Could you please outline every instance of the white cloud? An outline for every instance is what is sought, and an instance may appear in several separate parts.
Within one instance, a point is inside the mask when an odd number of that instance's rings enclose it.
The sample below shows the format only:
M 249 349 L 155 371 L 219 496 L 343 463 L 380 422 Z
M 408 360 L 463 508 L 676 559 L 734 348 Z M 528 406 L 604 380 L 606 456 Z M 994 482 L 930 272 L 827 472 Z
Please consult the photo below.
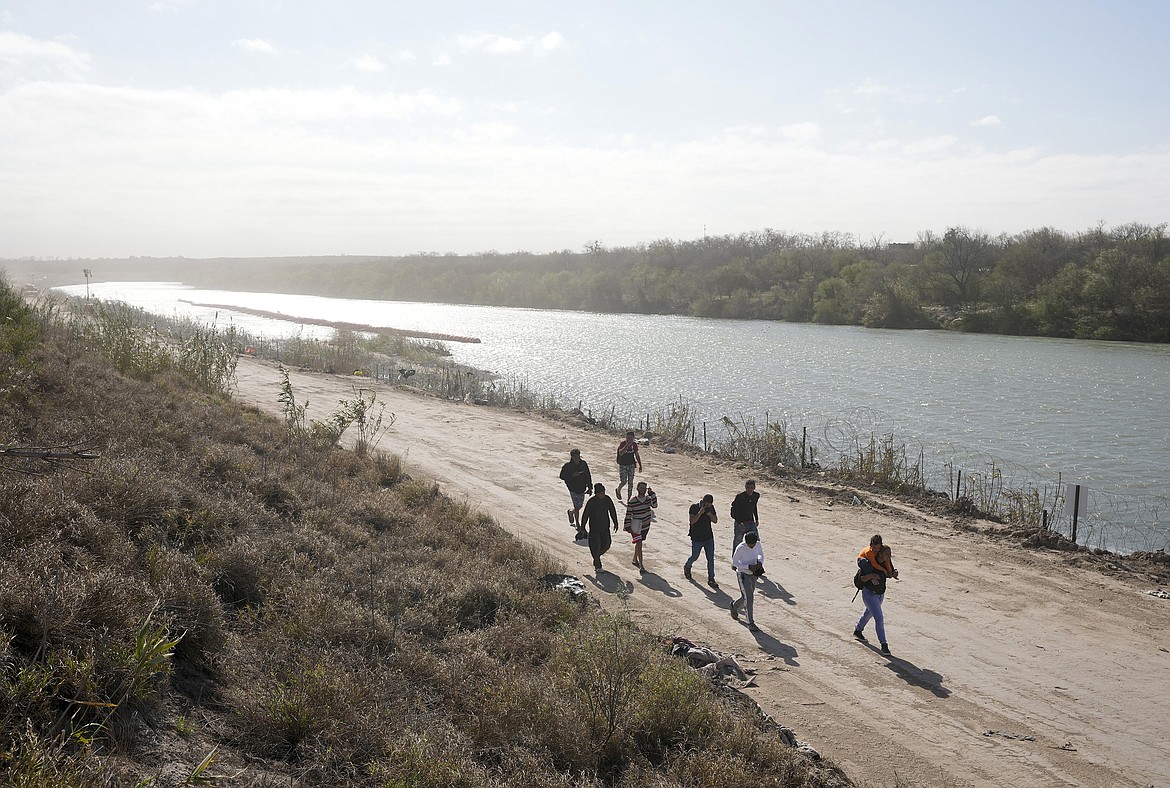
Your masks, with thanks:
M 821 136 L 821 131 L 818 124 L 811 122 L 803 122 L 780 127 L 781 132 L 785 138 L 796 143 L 807 144 L 812 144 L 818 142 Z
M 921 92 L 909 88 L 882 84 L 868 78 L 853 88 L 853 92 L 866 97 L 885 98 L 901 103 L 924 103 L 931 100 L 928 96 Z
M 432 66 L 443 67 L 450 66 L 453 61 L 449 54 L 445 52 L 440 52 L 431 62 Z
M 761 125 L 743 125 L 723 128 L 721 135 L 729 139 L 757 139 L 765 137 L 767 133 L 767 129 Z
M 953 148 L 958 142 L 957 138 L 950 135 L 939 135 L 908 142 L 901 146 L 902 153 L 908 156 L 918 156 L 927 157 L 937 155 Z
M 157 0 L 150 5 L 150 9 L 156 13 L 171 12 L 177 11 L 182 7 L 189 4 L 191 0 Z
M 415 61 L 417 58 L 416 54 L 411 50 L 400 50 L 395 53 L 395 58 L 401 62 L 408 62 Z
M 498 122 L 492 123 L 481 123 L 473 124 L 466 130 L 455 131 L 454 138 L 464 142 L 502 142 L 514 139 L 518 133 L 518 129 L 514 125 Z
M 1054 156 L 1027 149 L 995 154 L 964 148 L 949 136 L 910 141 L 885 136 L 869 148 L 842 152 L 808 144 L 817 125 L 796 123 L 776 131 L 749 125 L 677 143 L 628 137 L 603 145 L 532 144 L 521 121 L 502 123 L 495 116 L 467 117 L 477 109 L 434 94 L 337 90 L 159 91 L 31 81 L 0 92 L 0 213 L 7 229 L 0 237 L 0 255 L 309 254 L 343 251 L 389 254 L 416 251 L 577 248 L 590 237 L 621 245 L 665 237 L 695 237 L 704 223 L 732 232 L 770 227 L 799 232 L 835 230 L 911 241 L 920 229 L 939 229 L 959 221 L 1000 233 L 1048 225 L 1077 231 L 1101 220 L 1157 223 L 1170 198 L 1170 147 L 1124 156 Z
M 258 38 L 256 39 L 236 39 L 231 42 L 232 46 L 242 51 L 259 54 L 275 54 L 277 49 L 264 39 Z
M 373 73 L 385 72 L 386 66 L 375 57 L 367 53 L 355 58 L 350 61 L 350 65 L 357 70 Z
M 550 52 L 560 48 L 564 43 L 564 38 L 559 32 L 553 31 L 541 37 L 537 43 L 537 51 L 542 52 Z
M 0 78 L 6 80 L 40 79 L 58 79 L 75 80 L 83 78 L 89 71 L 90 58 L 88 53 L 81 51 L 62 41 L 39 39 L 19 33 L 0 31 Z
M 546 54 L 560 48 L 564 43 L 564 38 L 560 33 L 553 31 L 539 37 L 516 38 L 485 32 L 477 32 L 462 34 L 456 37 L 456 42 L 462 50 L 470 52 L 480 52 L 498 55 L 531 54 Z
M 519 53 L 525 49 L 524 43 L 518 39 L 483 32 L 477 33 L 464 34 L 457 36 L 456 40 L 460 47 L 467 51 L 482 51 L 494 54 L 508 54 Z
M 452 99 L 445 99 L 426 92 L 407 94 L 381 93 L 364 93 L 350 87 L 328 90 L 308 90 L 266 89 L 228 92 L 219 98 L 209 97 L 211 102 L 227 105 L 236 105 L 233 110 L 243 117 L 252 117 L 259 123 L 297 123 L 354 120 L 410 120 L 435 116 L 451 116 L 459 110 L 460 103 Z
M 139 160 L 206 157 L 209 161 L 237 161 L 237 142 L 302 138 L 326 133 L 338 135 L 337 143 L 343 147 L 362 140 L 361 132 L 322 132 L 323 127 L 361 126 L 361 122 L 390 122 L 397 134 L 407 134 L 413 125 L 453 117 L 462 110 L 458 101 L 426 92 L 405 93 L 363 92 L 351 87 L 324 90 L 258 89 L 211 94 L 189 90 L 153 90 L 102 87 L 81 83 L 38 83 L 25 84 L 0 94 L 0 125 L 7 133 L 0 141 L 0 161 L 20 149 L 32 160 L 50 161 L 53 156 L 95 156 L 95 161 L 116 164 L 124 156 L 129 167 Z M 255 153 L 261 161 L 270 158 L 261 145 L 247 144 L 241 149 Z
M 1001 119 L 996 115 L 987 115 L 976 121 L 972 122 L 971 126 L 982 127 L 987 127 L 998 126 L 1002 124 Z

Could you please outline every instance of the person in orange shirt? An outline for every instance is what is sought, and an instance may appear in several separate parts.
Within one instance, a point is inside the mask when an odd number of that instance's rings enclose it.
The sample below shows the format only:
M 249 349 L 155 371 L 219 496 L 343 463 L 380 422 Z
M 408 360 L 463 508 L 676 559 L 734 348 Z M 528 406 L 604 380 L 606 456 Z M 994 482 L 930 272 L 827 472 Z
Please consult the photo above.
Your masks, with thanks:
M 872 617 L 882 653 L 886 655 L 890 653 L 885 631 L 882 606 L 888 578 L 898 578 L 898 572 L 892 564 L 892 552 L 889 546 L 884 545 L 880 534 L 875 534 L 871 539 L 868 547 L 858 555 L 859 578 L 862 583 L 861 592 L 865 610 L 855 626 L 854 637 L 863 642 L 868 642 L 863 631 Z

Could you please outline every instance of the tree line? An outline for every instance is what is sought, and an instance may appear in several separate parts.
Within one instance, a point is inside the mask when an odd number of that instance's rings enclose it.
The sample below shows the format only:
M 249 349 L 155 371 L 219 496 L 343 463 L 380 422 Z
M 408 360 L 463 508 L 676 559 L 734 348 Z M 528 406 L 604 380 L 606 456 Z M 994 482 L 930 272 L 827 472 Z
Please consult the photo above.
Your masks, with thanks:
M 790 234 L 770 230 L 681 241 L 665 239 L 632 246 L 608 247 L 594 240 L 579 251 L 417 255 L 332 262 L 324 276 L 319 261 L 298 262 L 296 258 L 244 265 L 237 261 L 188 263 L 185 281 L 234 289 L 263 289 L 341 297 L 746 319 L 764 319 L 887 328 L 951 328 L 973 332 L 1170 343 L 1170 240 L 1165 225 L 1129 224 L 1070 233 L 1047 227 L 999 237 L 964 226 L 921 232 L 914 243 L 859 242 L 844 233 Z

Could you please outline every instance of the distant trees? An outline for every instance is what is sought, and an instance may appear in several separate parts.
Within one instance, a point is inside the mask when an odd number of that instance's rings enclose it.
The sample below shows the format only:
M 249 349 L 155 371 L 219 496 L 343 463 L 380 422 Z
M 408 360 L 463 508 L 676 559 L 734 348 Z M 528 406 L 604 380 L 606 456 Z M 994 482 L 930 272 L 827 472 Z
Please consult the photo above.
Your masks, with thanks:
M 938 280 L 938 294 L 941 301 L 963 307 L 976 300 L 983 277 L 995 260 L 995 246 L 985 231 L 973 231 L 964 227 L 955 227 L 947 230 L 940 240 L 931 233 L 923 233 L 922 240 L 928 251 L 925 260 L 927 268 Z
M 801 235 L 770 230 L 685 241 L 662 239 L 631 247 L 608 247 L 594 239 L 577 252 L 567 250 L 546 254 L 492 252 L 462 256 L 413 255 L 408 257 L 296 262 L 250 266 L 237 261 L 217 268 L 214 261 L 184 262 L 193 283 L 223 287 L 292 291 L 336 296 L 621 312 L 685 314 L 707 317 L 780 320 L 890 328 L 947 327 L 970 331 L 1085 338 L 1170 342 L 1170 244 L 1165 225 L 1128 224 L 1113 228 L 1099 226 L 1075 235 L 1046 227 L 994 238 L 984 231 L 956 225 L 940 234 L 927 231 L 911 244 L 893 244 L 876 237 L 860 245 L 844 234 Z

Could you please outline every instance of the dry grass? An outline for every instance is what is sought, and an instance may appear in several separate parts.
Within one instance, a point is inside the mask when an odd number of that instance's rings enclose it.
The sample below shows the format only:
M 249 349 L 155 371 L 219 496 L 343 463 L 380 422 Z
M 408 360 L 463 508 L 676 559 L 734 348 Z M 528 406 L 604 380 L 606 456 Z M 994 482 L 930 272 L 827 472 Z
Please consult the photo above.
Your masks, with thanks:
M 341 451 L 332 445 L 290 440 L 287 426 L 235 405 L 206 380 L 169 365 L 125 364 L 124 346 L 113 361 L 100 355 L 102 345 L 59 323 L 36 321 L 0 289 L 0 367 L 7 371 L 0 389 L 0 445 L 92 445 L 102 459 L 60 467 L 8 466 L 0 472 L 0 783 L 33 786 L 217 783 L 216 775 L 238 775 L 231 784 L 441 786 L 467 785 L 812 786 L 844 784 L 837 772 L 810 764 L 627 622 L 599 616 L 536 581 L 554 568 L 547 557 L 513 539 L 490 518 L 444 496 L 436 484 L 406 478 L 396 458 Z

